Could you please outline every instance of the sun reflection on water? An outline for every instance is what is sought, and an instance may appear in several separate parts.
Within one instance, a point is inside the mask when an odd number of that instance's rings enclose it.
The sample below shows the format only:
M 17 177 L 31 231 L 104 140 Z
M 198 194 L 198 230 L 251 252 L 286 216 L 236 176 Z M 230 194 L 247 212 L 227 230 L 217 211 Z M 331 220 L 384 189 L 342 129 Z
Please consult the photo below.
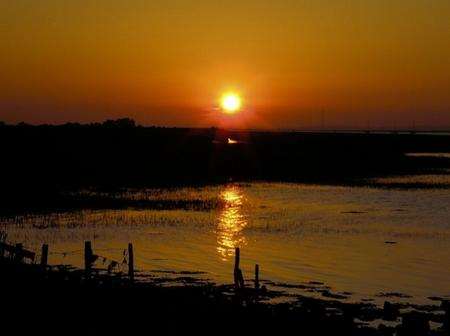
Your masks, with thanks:
M 228 186 L 221 192 L 220 197 L 225 204 L 223 209 L 219 216 L 217 230 L 217 251 L 224 261 L 233 256 L 235 247 L 240 247 L 246 244 L 246 239 L 243 234 L 243 229 L 247 226 L 247 221 L 245 217 L 242 213 L 242 207 L 244 199 L 244 196 L 241 189 L 235 185 Z

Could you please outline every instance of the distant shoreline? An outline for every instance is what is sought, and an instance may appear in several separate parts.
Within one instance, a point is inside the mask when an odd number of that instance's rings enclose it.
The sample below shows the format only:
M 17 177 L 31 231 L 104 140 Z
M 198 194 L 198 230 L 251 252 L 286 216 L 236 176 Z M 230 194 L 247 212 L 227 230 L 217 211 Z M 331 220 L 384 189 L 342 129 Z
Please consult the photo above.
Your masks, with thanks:
M 439 135 L 450 135 L 450 127 L 434 127 L 426 126 L 404 127 L 395 128 L 387 127 L 373 127 L 369 128 L 347 127 L 309 127 L 287 128 L 223 128 L 224 131 L 237 132 L 258 132 L 289 133 L 324 134 L 328 133 L 347 134 L 417 134 L 422 135 L 426 134 Z M 108 120 L 101 122 L 81 123 L 83 122 L 70 122 L 54 124 L 44 123 L 28 123 L 24 121 L 15 123 L 7 123 L 0 120 L 0 127 L 33 127 L 48 128 L 63 127 L 67 128 L 82 127 L 117 127 L 122 128 L 131 127 L 148 128 L 152 129 L 156 128 L 161 129 L 178 129 L 182 130 L 189 129 L 201 130 L 214 129 L 220 129 L 214 126 L 201 126 L 197 127 L 191 126 L 143 125 L 137 124 L 132 118 L 122 118 L 114 120 Z
M 448 182 L 432 185 L 423 181 L 379 181 L 380 178 L 422 175 L 447 175 L 450 170 L 450 157 L 433 155 L 411 155 L 407 153 L 450 153 L 450 136 L 430 136 L 417 133 L 398 134 L 345 133 L 324 133 L 244 131 L 230 131 L 214 128 L 203 129 L 143 127 L 137 126 L 132 119 L 121 119 L 87 125 L 71 124 L 60 126 L 31 126 L 27 125 L 9 126 L 0 126 L 0 141 L 4 146 L 1 156 L 0 175 L 0 201 L 2 213 L 25 209 L 71 208 L 73 203 L 91 206 L 87 200 L 71 199 L 67 195 L 86 189 L 116 191 L 128 188 L 169 188 L 186 186 L 258 181 L 393 188 L 448 188 Z M 108 203 L 104 199 L 93 203 Z

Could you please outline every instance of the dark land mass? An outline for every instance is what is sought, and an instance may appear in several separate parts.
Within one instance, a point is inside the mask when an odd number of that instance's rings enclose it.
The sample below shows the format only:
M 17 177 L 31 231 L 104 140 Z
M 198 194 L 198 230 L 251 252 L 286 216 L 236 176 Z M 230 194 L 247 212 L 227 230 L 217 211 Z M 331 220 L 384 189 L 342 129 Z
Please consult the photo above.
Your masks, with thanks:
M 59 126 L 0 125 L 1 162 L 0 167 L 0 215 L 5 216 L 33 212 L 49 212 L 97 208 L 167 208 L 207 210 L 221 205 L 193 200 L 173 200 L 131 199 L 123 196 L 128 189 L 192 186 L 226 183 L 233 181 L 278 181 L 341 185 L 390 186 L 368 182 L 369 178 L 415 174 L 448 174 L 450 159 L 443 157 L 412 157 L 404 154 L 412 152 L 450 152 L 450 136 L 417 134 L 376 134 L 233 131 L 214 129 L 195 129 L 138 127 L 130 119 L 88 125 L 71 124 Z M 346 293 L 333 293 L 327 288 L 320 288 L 322 299 L 298 296 L 293 303 L 268 303 L 280 294 L 267 290 L 254 290 L 251 283 L 236 291 L 232 286 L 221 286 L 193 280 L 190 274 L 180 274 L 175 280 L 184 284 L 167 287 L 168 279 L 155 278 L 133 283 L 123 276 L 103 273 L 86 276 L 83 270 L 24 264 L 4 255 L 2 250 L 0 257 L 0 286 L 2 293 L 0 308 L 0 329 L 6 334 L 11 331 L 18 335 L 27 333 L 92 335 L 107 334 L 241 334 L 362 335 L 450 335 L 450 305 L 443 298 L 437 307 L 407 307 L 388 302 L 396 293 L 383 294 L 388 300 L 382 309 L 368 302 L 351 304 L 338 301 L 347 297 Z M 440 324 L 440 330 L 430 332 L 430 322 Z M 377 320 L 383 320 L 376 328 L 369 323 Z M 293 286 L 279 283 L 278 288 Z M 409 187 L 424 187 L 417 183 Z M 237 143 L 228 143 L 229 138 Z
M 414 174 L 447 174 L 450 167 L 450 158 L 436 157 L 411 157 L 404 154 L 412 152 L 450 152 L 450 135 L 413 134 L 325 133 L 243 131 L 230 131 L 213 128 L 202 129 L 141 127 L 128 118 L 99 124 L 82 125 L 78 124 L 32 126 L 24 124 L 13 126 L 0 124 L 1 163 L 0 168 L 0 213 L 45 209 L 67 209 L 83 207 L 121 207 L 130 205 L 102 199 L 83 200 L 71 196 L 71 192 L 86 189 L 115 191 L 125 188 L 175 187 L 186 185 L 199 185 L 237 181 L 279 181 L 326 184 L 369 185 L 366 178 Z M 228 138 L 238 142 L 228 145 Z M 409 187 L 423 187 L 419 183 Z
M 186 276 L 182 278 L 183 286 L 177 285 L 167 286 L 167 280 L 157 278 L 144 282 L 131 282 L 127 277 L 116 274 L 93 273 L 87 277 L 83 270 L 60 267 L 51 268 L 15 262 L 7 258 L 0 258 L 2 301 L 0 308 L 1 328 L 5 334 L 11 331 L 18 335 L 27 333 L 51 335 L 106 335 L 113 334 L 134 335 L 147 334 L 170 335 L 188 334 L 205 335 L 217 334 L 222 335 L 261 335 L 344 335 L 367 336 L 429 336 L 448 335 L 450 328 L 450 303 L 444 300 L 437 299 L 438 304 L 431 306 L 416 306 L 386 302 L 381 309 L 370 303 L 344 303 L 333 299 L 340 298 L 330 293 L 325 300 L 299 296 L 289 303 L 269 303 L 270 299 L 276 298 L 279 294 L 262 288 L 258 290 L 248 284 L 246 288 L 236 289 L 229 285 L 215 285 L 211 283 L 198 283 Z M 430 321 L 441 326 L 435 330 L 430 329 Z M 382 321 L 373 326 L 369 322 Z

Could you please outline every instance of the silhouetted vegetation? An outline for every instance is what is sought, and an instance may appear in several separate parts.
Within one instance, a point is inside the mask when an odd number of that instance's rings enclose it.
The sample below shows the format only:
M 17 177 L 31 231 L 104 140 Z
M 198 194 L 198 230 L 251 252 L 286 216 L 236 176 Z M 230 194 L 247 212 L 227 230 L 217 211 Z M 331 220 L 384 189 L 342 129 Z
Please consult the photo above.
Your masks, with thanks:
M 2 163 L 0 167 L 0 182 L 2 186 L 0 201 L 3 210 L 49 207 L 70 207 L 71 200 L 61 196 L 61 192 L 90 188 L 113 190 L 120 188 L 191 185 L 232 181 L 264 180 L 269 181 L 291 181 L 307 183 L 362 184 L 367 177 L 435 172 L 442 173 L 450 167 L 448 158 L 407 157 L 404 152 L 450 152 L 450 136 L 413 134 L 359 134 L 243 131 L 228 131 L 215 128 L 205 129 L 165 128 L 136 126 L 134 120 L 126 119 L 108 120 L 103 123 L 82 124 L 70 123 L 58 126 L 47 125 L 33 126 L 22 123 L 15 126 L 3 124 L 0 130 L 0 141 L 2 145 Z M 228 138 L 236 140 L 236 144 L 228 144 Z
M 290 296 L 290 302 L 280 303 L 268 303 L 274 299 L 283 297 L 283 292 L 271 291 L 264 288 L 254 288 L 251 282 L 241 288 L 198 281 L 190 273 L 171 280 L 152 276 L 145 281 L 135 282 L 125 275 L 100 273 L 96 269 L 88 276 L 85 271 L 64 266 L 51 267 L 37 264 L 24 264 L 8 257 L 0 256 L 0 285 L 3 289 L 2 328 L 4 332 L 11 330 L 18 334 L 31 332 L 35 333 L 56 334 L 70 330 L 72 334 L 136 334 L 149 331 L 165 334 L 194 333 L 199 334 L 291 334 L 293 330 L 306 335 L 357 335 L 361 336 L 412 335 L 448 335 L 450 311 L 448 301 L 434 297 L 435 305 L 423 306 L 386 301 L 382 309 L 370 302 L 348 303 L 340 301 L 342 297 L 327 290 L 323 294 L 324 299 L 301 296 Z M 438 324 L 440 329 L 430 330 L 430 322 Z M 17 317 L 23 317 L 26 323 L 17 323 Z
M 450 135 L 403 134 L 354 134 L 287 132 L 229 131 L 215 128 L 201 129 L 142 127 L 129 118 L 85 125 L 73 123 L 58 126 L 48 125 L 34 126 L 23 123 L 15 125 L 0 124 L 0 141 L 2 148 L 0 171 L 0 213 L 7 215 L 27 211 L 51 211 L 96 208 L 170 208 L 204 210 L 205 204 L 192 201 L 160 201 L 123 199 L 109 192 L 132 188 L 191 185 L 255 180 L 337 184 L 367 185 L 366 178 L 395 175 L 435 173 L 448 174 L 450 159 L 439 157 L 411 157 L 404 154 L 410 152 L 450 152 Z M 438 314 L 439 307 L 407 307 L 387 302 L 382 310 L 369 303 L 341 303 L 345 296 L 325 290 L 320 293 L 325 300 L 296 296 L 295 303 L 267 304 L 265 300 L 276 297 L 278 293 L 265 291 L 257 293 L 243 289 L 239 294 L 230 287 L 192 281 L 184 275 L 178 279 L 191 286 L 166 288 L 164 279 L 153 278 L 151 283 L 131 283 L 119 276 L 97 276 L 87 280 L 81 270 L 72 270 L 62 266 L 43 271 L 39 266 L 22 264 L 0 257 L 0 285 L 7 290 L 2 299 L 9 304 L 2 314 L 5 322 L 19 315 L 31 323 L 22 326 L 29 331 L 65 332 L 69 329 L 78 334 L 121 332 L 125 334 L 137 333 L 146 328 L 151 331 L 161 329 L 166 334 L 193 332 L 200 334 L 208 333 L 251 334 L 265 333 L 286 334 L 296 329 L 301 334 L 335 335 L 444 335 L 449 329 L 448 302 L 441 300 L 447 315 Z M 395 320 L 401 317 L 402 323 L 393 327 L 383 323 L 377 328 L 369 327 L 368 322 L 378 319 Z M 444 323 L 441 332 L 430 332 L 429 321 Z M 79 190 L 104 190 L 108 192 L 80 194 Z M 417 308 L 420 312 L 400 312 L 400 308 Z M 21 331 L 17 324 L 11 324 L 16 334 Z M 237 140 L 232 145 L 228 139 Z M 205 205 L 212 208 L 218 204 Z

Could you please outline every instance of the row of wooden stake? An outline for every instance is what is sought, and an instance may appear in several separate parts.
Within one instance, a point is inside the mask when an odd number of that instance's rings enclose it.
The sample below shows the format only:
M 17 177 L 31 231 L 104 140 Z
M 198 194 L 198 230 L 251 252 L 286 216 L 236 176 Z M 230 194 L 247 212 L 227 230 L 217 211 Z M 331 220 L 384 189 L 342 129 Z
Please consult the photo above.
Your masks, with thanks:
M 234 275 L 234 285 L 236 289 L 241 289 L 245 287 L 245 283 L 242 271 L 240 268 L 240 248 L 236 248 L 235 250 L 235 254 Z M 259 289 L 260 288 L 259 277 L 259 266 L 257 263 L 255 266 L 255 279 L 254 281 L 255 289 Z
M 5 252 L 9 253 L 9 257 L 16 262 L 23 262 L 24 259 L 28 259 L 34 263 L 35 261 L 35 253 L 31 251 L 24 249 L 22 244 L 11 245 L 4 242 L 0 242 L 0 257 L 4 257 Z M 93 251 L 91 242 L 86 240 L 84 248 L 84 259 L 85 273 L 87 278 L 91 275 L 92 269 L 93 264 L 97 258 Z M 133 247 L 132 243 L 128 243 L 128 275 L 130 280 L 133 281 L 134 279 L 134 258 Z M 46 268 L 48 265 L 49 244 L 42 244 L 40 264 L 41 268 Z
M 92 266 L 97 257 L 93 252 L 92 245 L 90 241 L 86 241 L 85 243 L 84 250 L 84 263 L 86 275 L 86 278 L 90 276 L 92 270 Z M 132 243 L 129 243 L 128 246 L 128 275 L 130 280 L 134 282 L 134 256 L 133 247 Z
M 35 253 L 24 249 L 22 244 L 10 245 L 0 241 L 0 253 L 2 257 L 6 250 L 14 260 L 20 262 L 25 258 L 29 258 L 33 263 L 35 258 Z M 86 241 L 84 247 L 84 264 L 86 277 L 89 278 L 91 274 L 93 265 L 98 256 L 95 255 L 92 248 L 92 244 L 90 241 Z M 234 278 L 234 284 L 236 289 L 241 289 L 245 287 L 245 283 L 242 271 L 240 268 L 240 248 L 236 248 L 235 251 Z M 128 275 L 130 280 L 134 282 L 134 255 L 132 243 L 128 243 Z M 45 269 L 48 265 L 48 260 L 49 248 L 48 244 L 42 244 L 40 264 Z M 259 276 L 259 265 L 255 264 L 255 277 L 254 284 L 256 289 L 260 289 Z

